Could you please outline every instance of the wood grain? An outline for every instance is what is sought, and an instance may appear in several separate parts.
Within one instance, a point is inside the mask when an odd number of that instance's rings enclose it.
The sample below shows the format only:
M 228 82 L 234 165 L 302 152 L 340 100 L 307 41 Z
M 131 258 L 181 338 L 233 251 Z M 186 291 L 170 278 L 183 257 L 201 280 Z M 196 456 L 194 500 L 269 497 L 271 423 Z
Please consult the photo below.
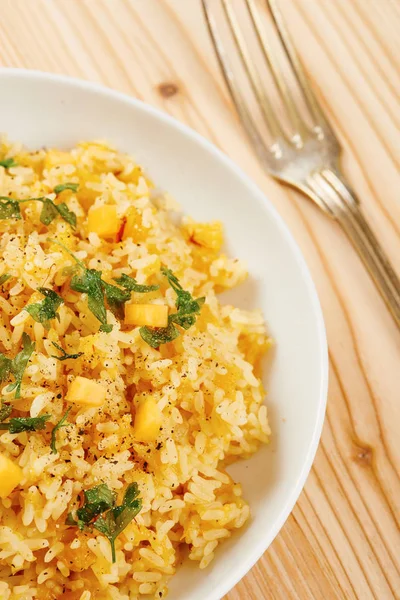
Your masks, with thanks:
M 23 67 L 68 74 L 103 83 L 156 105 L 200 132 L 233 158 L 259 184 L 283 216 L 303 250 L 315 280 L 323 306 L 329 338 L 331 365 L 330 396 L 322 440 L 312 471 L 296 507 L 278 537 L 250 574 L 226 598 L 230 600 L 332 600 L 336 599 L 385 600 L 400 597 L 399 476 L 400 454 L 399 434 L 400 412 L 399 374 L 400 355 L 400 335 L 355 253 L 338 228 L 302 196 L 279 186 L 263 172 L 233 110 L 208 39 L 198 0 L 0 0 L 0 63 L 5 66 Z M 344 168 L 361 199 L 366 214 L 397 269 L 400 264 L 400 198 L 399 193 L 400 137 L 400 5 L 397 0 L 281 0 L 281 5 L 302 58 L 344 146 Z

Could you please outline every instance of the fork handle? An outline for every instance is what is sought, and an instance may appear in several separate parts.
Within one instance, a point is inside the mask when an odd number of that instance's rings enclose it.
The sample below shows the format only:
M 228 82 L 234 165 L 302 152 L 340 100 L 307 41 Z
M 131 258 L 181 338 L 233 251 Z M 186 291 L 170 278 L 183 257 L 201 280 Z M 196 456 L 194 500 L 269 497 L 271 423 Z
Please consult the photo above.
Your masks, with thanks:
M 359 200 L 338 172 L 331 169 L 325 169 L 311 177 L 313 184 L 313 191 L 317 193 L 339 223 L 367 268 L 381 295 L 392 315 L 398 327 L 400 328 L 400 280 L 384 251 L 380 243 L 371 229 L 360 208 Z

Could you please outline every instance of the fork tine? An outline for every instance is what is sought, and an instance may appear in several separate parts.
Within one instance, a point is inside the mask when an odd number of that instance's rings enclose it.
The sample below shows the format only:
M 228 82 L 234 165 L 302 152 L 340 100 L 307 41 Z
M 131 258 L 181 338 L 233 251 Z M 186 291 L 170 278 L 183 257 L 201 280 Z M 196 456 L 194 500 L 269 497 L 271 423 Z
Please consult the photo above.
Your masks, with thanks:
M 247 107 L 247 104 L 236 81 L 229 63 L 221 38 L 218 33 L 217 27 L 211 10 L 208 5 L 208 0 L 202 0 L 202 6 L 206 22 L 218 61 L 225 81 L 233 101 L 245 128 L 256 149 L 257 153 L 262 161 L 270 162 L 271 158 L 271 151 L 275 156 L 279 156 L 280 151 L 278 146 L 273 146 L 268 149 L 259 132 L 256 124 Z
M 227 18 L 228 23 L 232 32 L 234 41 L 251 84 L 253 90 L 256 96 L 272 136 L 276 139 L 286 137 L 277 117 L 274 109 L 264 90 L 260 76 L 249 54 L 248 49 L 243 37 L 238 23 L 236 17 L 229 0 L 222 0 L 222 5 Z
M 293 129 L 296 134 L 304 135 L 306 132 L 306 126 L 298 110 L 292 94 L 287 84 L 286 79 L 272 51 L 262 24 L 258 7 L 256 5 L 254 0 L 245 0 L 252 21 L 265 59 L 269 67 L 275 83 L 288 113 Z
M 278 7 L 276 0 L 266 0 L 268 5 L 284 50 L 304 96 L 307 105 L 315 124 L 316 128 L 321 127 L 327 131 L 335 138 L 335 134 L 327 120 L 319 102 L 316 97 L 309 83 L 303 67 L 296 50 L 293 44 L 283 19 L 282 13 Z

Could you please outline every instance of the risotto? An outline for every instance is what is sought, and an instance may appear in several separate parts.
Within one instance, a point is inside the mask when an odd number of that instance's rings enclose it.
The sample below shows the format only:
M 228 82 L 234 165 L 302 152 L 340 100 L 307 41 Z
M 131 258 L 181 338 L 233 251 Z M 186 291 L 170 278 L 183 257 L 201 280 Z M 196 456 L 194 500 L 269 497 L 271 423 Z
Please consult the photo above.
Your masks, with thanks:
M 219 304 L 217 293 L 240 283 L 247 277 L 244 264 L 221 253 L 223 234 L 221 222 L 200 223 L 179 215 L 179 208 L 171 197 L 158 191 L 133 158 L 99 142 L 81 143 L 69 152 L 45 149 L 33 152 L 3 140 L 0 146 L 0 372 L 1 394 L 0 425 L 0 599 L 7 600 L 131 600 L 143 597 L 165 598 L 169 580 L 186 554 L 203 569 L 209 565 L 219 544 L 247 522 L 250 512 L 240 485 L 226 472 L 226 466 L 255 452 L 270 436 L 259 362 L 270 345 L 261 313 Z

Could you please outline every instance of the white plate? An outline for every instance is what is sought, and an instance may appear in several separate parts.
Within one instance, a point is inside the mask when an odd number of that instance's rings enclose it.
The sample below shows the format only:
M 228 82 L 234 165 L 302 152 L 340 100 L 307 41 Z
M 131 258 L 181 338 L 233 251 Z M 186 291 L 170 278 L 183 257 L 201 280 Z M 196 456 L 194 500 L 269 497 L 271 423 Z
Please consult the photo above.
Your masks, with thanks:
M 94 84 L 38 72 L 2 69 L 0 73 L 0 131 L 32 147 L 49 146 L 67 148 L 81 140 L 106 139 L 122 150 L 132 153 L 147 169 L 158 185 L 172 193 L 187 213 L 198 219 L 221 219 L 226 227 L 229 253 L 247 261 L 251 277 L 234 295 L 235 301 L 242 307 L 261 307 L 277 344 L 275 356 L 268 382 L 268 404 L 274 440 L 248 461 L 236 465 L 230 470 L 243 485 L 245 497 L 250 503 L 253 518 L 247 527 L 219 548 L 215 560 L 207 570 L 201 571 L 192 564 L 184 565 L 172 580 L 170 598 L 174 600 L 218 600 L 239 581 L 268 547 L 284 523 L 299 496 L 312 464 L 320 436 L 326 406 L 328 364 L 326 339 L 322 314 L 314 286 L 302 256 L 288 230 L 269 201 L 238 167 L 205 139 L 168 116 L 134 99 Z

